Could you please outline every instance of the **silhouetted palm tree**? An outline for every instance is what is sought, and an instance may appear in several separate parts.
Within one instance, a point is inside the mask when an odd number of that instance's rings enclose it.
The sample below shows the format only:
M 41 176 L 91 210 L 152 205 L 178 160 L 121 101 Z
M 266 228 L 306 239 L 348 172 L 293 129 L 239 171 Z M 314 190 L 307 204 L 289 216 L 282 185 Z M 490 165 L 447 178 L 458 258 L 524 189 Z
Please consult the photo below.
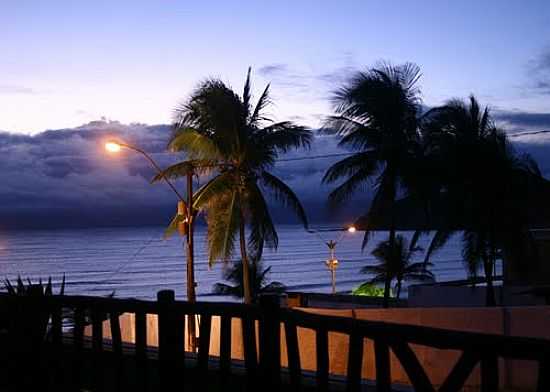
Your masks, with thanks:
M 170 143 L 171 149 L 184 152 L 187 159 L 201 160 L 203 166 L 208 166 L 207 162 L 217 169 L 216 174 L 196 192 L 193 205 L 195 210 L 205 210 L 208 230 L 209 263 L 219 260 L 229 261 L 233 255 L 235 242 L 239 238 L 244 286 L 244 297 L 246 304 L 252 301 L 249 274 L 249 260 L 260 260 L 264 246 L 277 248 L 278 238 L 263 192 L 268 191 L 277 201 L 290 208 L 307 227 L 307 220 L 304 210 L 296 195 L 284 182 L 269 172 L 279 154 L 302 147 L 309 147 L 312 135 L 310 130 L 287 121 L 275 123 L 264 113 L 270 102 L 268 84 L 256 104 L 252 105 L 250 73 L 249 69 L 242 97 L 221 81 L 216 79 L 206 80 L 194 91 L 189 100 L 177 109 L 178 129 Z M 249 231 L 248 239 L 246 235 L 247 227 Z
M 384 307 L 388 306 L 391 285 L 392 281 L 396 280 L 396 297 L 399 299 L 403 281 L 434 281 L 434 275 L 425 268 L 432 265 L 429 262 L 427 266 L 422 262 L 411 263 L 412 256 L 422 249 L 417 247 L 410 247 L 407 240 L 402 235 L 397 235 L 393 244 L 388 240 L 379 243 L 376 248 L 372 251 L 372 255 L 378 260 L 378 264 L 371 266 L 366 266 L 361 269 L 362 273 L 374 274 L 374 276 L 369 282 L 373 284 L 384 283 Z
M 263 269 L 261 261 L 254 261 L 250 267 L 250 274 L 252 302 L 256 302 L 258 298 L 261 294 L 277 294 L 282 293 L 287 289 L 281 282 L 268 282 L 268 274 L 270 273 L 271 267 Z M 243 263 L 239 262 L 224 270 L 224 279 L 234 284 L 230 285 L 223 283 L 216 283 L 213 287 L 213 293 L 223 295 L 227 295 L 239 298 L 244 298 L 243 269 Z
M 421 109 L 420 89 L 416 86 L 421 75 L 418 67 L 410 63 L 398 66 L 383 64 L 363 72 L 356 73 L 348 83 L 334 94 L 333 101 L 336 115 L 329 118 L 324 128 L 326 132 L 334 132 L 341 137 L 339 146 L 357 151 L 357 153 L 338 162 L 328 169 L 323 179 L 325 183 L 341 182 L 329 195 L 331 203 L 339 203 L 347 199 L 370 181 L 374 184 L 376 190 L 365 220 L 367 224 L 363 245 L 365 247 L 371 232 L 374 213 L 383 210 L 390 210 L 389 243 L 392 248 L 396 235 L 394 210 L 393 206 L 399 193 L 407 188 L 418 175 L 413 169 L 421 152 L 418 128 L 418 119 Z
M 512 252 L 525 254 L 528 234 L 526 216 L 529 190 L 542 180 L 537 164 L 527 155 L 519 155 L 511 147 L 504 132 L 496 127 L 487 108 L 483 109 L 472 95 L 468 103 L 461 100 L 451 100 L 444 106 L 433 109 L 425 115 L 422 125 L 424 140 L 429 155 L 434 156 L 438 164 L 439 181 L 447 206 L 449 227 L 436 232 L 426 253 L 426 260 L 436 251 L 441 248 L 457 230 L 462 230 L 463 258 L 470 276 L 475 277 L 479 270 L 483 269 L 487 286 L 486 305 L 495 305 L 493 282 L 493 271 L 499 252 L 505 249 Z

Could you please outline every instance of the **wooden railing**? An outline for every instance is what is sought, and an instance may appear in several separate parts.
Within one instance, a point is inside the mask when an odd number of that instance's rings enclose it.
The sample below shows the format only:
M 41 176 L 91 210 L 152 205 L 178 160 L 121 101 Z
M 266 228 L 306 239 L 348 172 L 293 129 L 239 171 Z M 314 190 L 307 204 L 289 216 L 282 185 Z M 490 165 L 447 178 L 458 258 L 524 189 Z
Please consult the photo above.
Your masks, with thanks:
M 418 391 L 436 391 L 428 375 L 410 344 L 462 352 L 459 359 L 437 391 L 460 391 L 475 367 L 480 363 L 481 391 L 497 391 L 499 387 L 499 358 L 534 360 L 539 365 L 538 391 L 550 391 L 550 340 L 462 332 L 426 327 L 396 324 L 322 315 L 280 307 L 274 297 L 263 297 L 258 306 L 229 303 L 191 303 L 174 300 L 172 291 L 160 291 L 157 301 L 147 301 L 79 296 L 23 297 L 0 295 L 0 310 L 4 316 L 9 315 L 4 341 L 12 350 L 4 350 L 16 367 L 14 375 L 27 378 L 38 377 L 37 386 L 54 385 L 77 391 L 84 382 L 90 390 L 125 390 L 125 380 L 132 378 L 139 390 L 175 390 L 174 386 L 189 386 L 206 391 L 213 380 L 226 391 L 229 380 L 237 374 L 243 387 L 249 390 L 280 390 L 284 385 L 296 390 L 307 389 L 311 384 L 301 366 L 298 328 L 315 330 L 316 368 L 313 389 L 325 392 L 342 384 L 347 391 L 360 391 L 364 386 L 362 375 L 364 356 L 363 344 L 366 339 L 374 341 L 375 387 L 377 391 L 391 391 L 390 351 L 394 354 L 407 374 L 411 384 Z M 347 373 L 344 382 L 335 382 L 329 373 L 329 332 L 345 333 L 349 340 Z M 194 355 L 185 352 L 185 318 L 200 315 L 198 352 Z M 135 313 L 135 343 L 130 347 L 123 344 L 119 316 L 123 313 Z M 235 318 L 241 320 L 243 361 L 239 364 L 232 360 L 232 322 Z M 158 350 L 147 348 L 147 315 L 158 315 Z M 209 356 L 213 316 L 220 316 L 219 357 Z M 288 367 L 281 370 L 281 325 L 284 330 Z M 111 341 L 107 345 L 103 335 L 104 320 L 110 320 Z M 91 324 L 91 338 L 87 339 L 84 333 L 86 324 Z M 71 329 L 62 327 L 67 318 L 71 320 Z M 33 374 L 30 370 L 34 365 L 42 369 Z M 41 356 L 41 365 L 35 364 L 35 356 Z

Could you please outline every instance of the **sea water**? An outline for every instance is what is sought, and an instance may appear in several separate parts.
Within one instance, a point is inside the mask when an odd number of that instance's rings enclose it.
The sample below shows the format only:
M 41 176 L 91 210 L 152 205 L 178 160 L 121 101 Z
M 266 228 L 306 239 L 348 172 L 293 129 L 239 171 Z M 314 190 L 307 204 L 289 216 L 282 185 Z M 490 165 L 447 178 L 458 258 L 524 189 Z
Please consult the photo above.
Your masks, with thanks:
M 58 287 L 62 275 L 66 276 L 66 294 L 105 295 L 113 294 L 119 298 L 131 297 L 145 299 L 154 299 L 157 291 L 163 289 L 174 289 L 178 298 L 185 299 L 185 270 L 186 258 L 183 238 L 178 236 L 163 239 L 164 227 L 148 227 L 126 228 L 100 228 L 56 230 L 0 231 L 0 278 L 14 280 L 18 275 L 33 282 L 51 277 Z M 324 262 L 328 257 L 328 249 L 324 241 L 340 239 L 336 248 L 336 256 L 340 262 L 336 274 L 337 290 L 344 292 L 352 289 L 370 278 L 359 271 L 363 266 L 375 264 L 376 259 L 370 254 L 378 242 L 387 239 L 387 232 L 378 232 L 370 240 L 366 248 L 362 251 L 363 232 L 345 233 L 323 229 L 317 234 L 308 233 L 300 225 L 278 225 L 279 245 L 277 250 L 265 250 L 263 266 L 272 268 L 268 279 L 284 283 L 289 291 L 330 292 L 331 288 L 330 274 Z M 211 294 L 213 284 L 223 281 L 222 271 L 227 266 L 220 262 L 209 267 L 207 259 L 206 228 L 197 226 L 195 237 L 195 269 L 198 297 L 202 300 L 228 300 Z M 466 278 L 466 271 L 462 262 L 460 236 L 455 236 L 432 259 L 432 271 L 439 282 Z M 426 248 L 431 237 L 422 237 L 420 247 Z M 415 261 L 423 260 L 423 251 L 415 254 Z

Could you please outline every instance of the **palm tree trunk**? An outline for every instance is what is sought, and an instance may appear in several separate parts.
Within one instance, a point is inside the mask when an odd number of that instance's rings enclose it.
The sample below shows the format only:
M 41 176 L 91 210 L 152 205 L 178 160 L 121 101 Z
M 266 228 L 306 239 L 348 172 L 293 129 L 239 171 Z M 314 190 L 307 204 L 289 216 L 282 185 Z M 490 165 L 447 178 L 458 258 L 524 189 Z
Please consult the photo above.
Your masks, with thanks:
M 389 306 L 389 301 L 391 286 L 391 281 L 388 277 L 385 282 L 384 292 L 383 305 L 384 308 L 388 308 Z
M 244 218 L 241 209 L 240 216 L 240 220 L 239 224 L 240 230 L 240 242 L 241 256 L 243 267 L 243 283 L 244 299 L 244 303 L 248 304 L 252 304 L 252 296 L 250 283 L 250 266 L 248 260 L 246 245 L 245 229 Z
M 395 206 L 395 189 L 393 189 L 391 193 L 390 218 L 389 243 L 390 250 L 391 264 L 394 265 L 395 249 L 396 230 L 395 227 L 395 214 L 394 210 Z M 389 300 L 391 288 L 391 279 L 388 277 L 385 284 L 384 301 L 384 307 L 387 308 L 389 307 Z M 394 187 L 397 179 L 393 173 L 393 169 L 389 168 L 391 175 L 392 179 L 391 183 Z M 389 273 L 389 271 L 386 272 Z
M 391 223 L 389 233 L 389 237 L 390 257 L 392 258 L 391 262 L 392 266 L 394 264 L 395 250 L 395 245 L 396 233 L 394 219 L 394 214 L 393 210 L 394 204 L 392 200 L 391 207 Z M 389 300 L 391 288 L 391 279 L 388 277 L 385 284 L 384 299 L 383 306 L 388 309 L 389 306 Z M 385 272 L 389 274 L 389 271 Z
M 396 298 L 399 299 L 400 297 L 400 296 L 402 281 L 400 280 L 397 281 Z
M 489 257 L 484 257 L 483 261 L 485 277 L 486 281 L 486 306 L 492 307 L 496 305 L 496 301 L 493 283 L 492 272 L 492 264 Z

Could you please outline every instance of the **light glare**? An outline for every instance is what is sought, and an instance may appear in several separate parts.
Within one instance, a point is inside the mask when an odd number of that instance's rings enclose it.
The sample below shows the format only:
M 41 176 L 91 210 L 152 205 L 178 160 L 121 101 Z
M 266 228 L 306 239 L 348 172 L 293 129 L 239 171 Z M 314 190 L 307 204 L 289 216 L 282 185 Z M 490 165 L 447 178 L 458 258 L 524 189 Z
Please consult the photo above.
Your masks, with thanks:
M 121 148 L 120 144 L 115 142 L 106 142 L 105 145 L 106 150 L 110 152 L 115 153 L 119 152 Z
M 350 233 L 354 233 L 356 232 L 356 228 L 354 226 L 350 226 L 348 229 L 349 234 Z

